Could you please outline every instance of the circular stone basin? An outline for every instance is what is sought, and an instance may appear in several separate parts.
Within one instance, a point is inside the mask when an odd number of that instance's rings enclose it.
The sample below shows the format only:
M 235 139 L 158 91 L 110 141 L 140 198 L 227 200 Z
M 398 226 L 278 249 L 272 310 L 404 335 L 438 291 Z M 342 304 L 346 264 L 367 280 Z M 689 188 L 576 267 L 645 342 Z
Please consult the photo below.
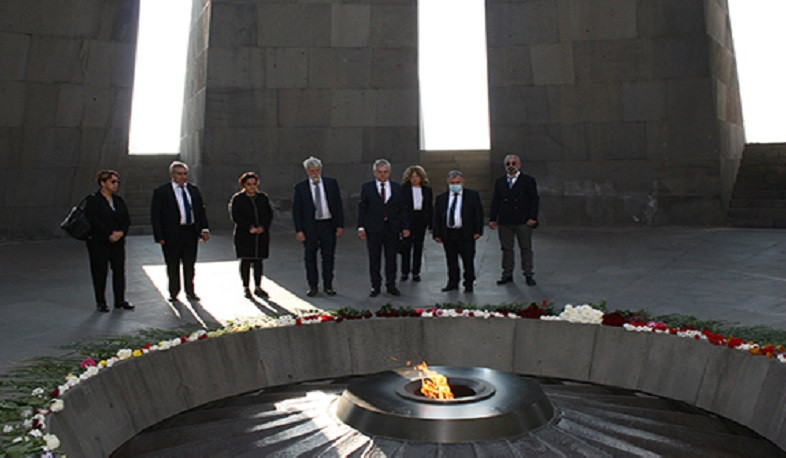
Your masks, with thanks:
M 518 436 L 548 423 L 554 416 L 554 408 L 537 382 L 522 376 L 486 368 L 441 366 L 429 367 L 447 377 L 455 396 L 452 400 L 431 399 L 420 394 L 420 373 L 410 368 L 385 372 L 362 378 L 351 383 L 338 400 L 336 414 L 345 423 L 366 434 L 415 441 L 442 443 L 457 443 L 499 439 Z

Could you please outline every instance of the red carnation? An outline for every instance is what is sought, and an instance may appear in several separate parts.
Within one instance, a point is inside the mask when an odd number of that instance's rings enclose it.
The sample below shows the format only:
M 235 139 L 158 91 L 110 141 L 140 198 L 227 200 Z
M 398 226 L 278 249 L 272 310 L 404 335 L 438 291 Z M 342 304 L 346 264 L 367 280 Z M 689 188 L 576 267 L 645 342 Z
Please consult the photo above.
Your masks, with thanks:
M 623 326 L 627 321 L 625 317 L 622 313 L 618 312 L 614 312 L 610 313 L 603 314 L 602 324 L 609 326 Z

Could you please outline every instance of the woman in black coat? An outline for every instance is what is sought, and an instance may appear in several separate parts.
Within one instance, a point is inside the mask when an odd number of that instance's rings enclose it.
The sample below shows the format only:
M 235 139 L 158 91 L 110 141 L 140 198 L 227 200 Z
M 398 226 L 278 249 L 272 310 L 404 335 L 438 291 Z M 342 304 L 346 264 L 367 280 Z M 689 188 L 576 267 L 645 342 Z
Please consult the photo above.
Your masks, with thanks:
M 130 219 L 127 207 L 123 199 L 115 194 L 120 184 L 119 174 L 113 170 L 100 170 L 96 176 L 96 181 L 100 188 L 92 195 L 88 196 L 85 207 L 85 211 L 91 225 L 91 231 L 90 238 L 86 241 L 90 262 L 91 273 L 94 289 L 97 311 L 102 312 L 109 312 L 105 297 L 106 283 L 109 265 L 111 267 L 114 298 L 114 308 L 130 310 L 135 307 L 125 300 L 125 238 L 130 225 Z
M 433 198 L 432 188 L 427 185 L 429 181 L 425 170 L 420 165 L 414 165 L 407 168 L 403 175 L 402 184 L 405 205 L 410 213 L 410 236 L 403 239 L 400 250 L 402 256 L 401 269 L 401 281 L 407 280 L 411 271 L 413 281 L 421 281 L 420 274 L 421 270 L 423 247 L 426 230 L 432 230 Z
M 273 216 L 273 212 L 267 195 L 258 191 L 259 177 L 253 172 L 245 172 L 238 181 L 242 189 L 232 196 L 229 205 L 229 212 L 234 223 L 234 242 L 236 255 L 240 260 L 240 273 L 246 297 L 251 298 L 252 296 L 249 286 L 250 269 L 253 265 L 255 286 L 254 294 L 265 299 L 269 294 L 260 287 L 263 274 L 263 265 L 262 260 L 268 258 L 270 241 L 269 230 Z

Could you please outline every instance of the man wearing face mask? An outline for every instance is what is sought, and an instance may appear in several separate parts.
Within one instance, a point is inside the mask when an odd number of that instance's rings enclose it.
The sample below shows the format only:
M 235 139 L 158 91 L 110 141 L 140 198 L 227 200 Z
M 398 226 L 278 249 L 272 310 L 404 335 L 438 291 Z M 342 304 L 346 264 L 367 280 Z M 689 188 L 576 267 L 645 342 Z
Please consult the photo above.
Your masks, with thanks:
M 475 241 L 481 237 L 483 232 L 483 210 L 479 192 L 465 188 L 462 172 L 453 170 L 447 174 L 448 191 L 439 195 L 436 199 L 434 210 L 433 237 L 436 242 L 442 244 L 445 250 L 448 272 L 448 284 L 441 290 L 445 292 L 458 289 L 460 274 L 458 259 L 461 258 L 464 271 L 463 275 L 465 292 L 470 293 L 474 291 L 475 270 L 474 269 Z
M 514 269 L 514 235 L 519 245 L 523 273 L 528 286 L 535 286 L 533 267 L 532 230 L 538 226 L 538 219 L 539 199 L 536 182 L 533 177 L 520 172 L 521 162 L 518 156 L 511 154 L 505 157 L 504 163 L 507 174 L 497 179 L 495 183 L 490 214 L 489 228 L 493 230 L 499 228 L 499 241 L 503 252 L 502 263 L 502 275 L 497 284 L 502 285 L 513 282 L 512 274 Z

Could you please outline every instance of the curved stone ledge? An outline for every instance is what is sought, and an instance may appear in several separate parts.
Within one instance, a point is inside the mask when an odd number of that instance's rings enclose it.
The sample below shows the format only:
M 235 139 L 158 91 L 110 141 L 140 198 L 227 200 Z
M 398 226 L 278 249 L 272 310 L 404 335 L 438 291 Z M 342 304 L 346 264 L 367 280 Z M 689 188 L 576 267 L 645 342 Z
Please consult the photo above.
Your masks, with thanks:
M 751 357 L 745 353 L 669 335 L 629 332 L 619 328 L 534 320 L 450 318 L 398 318 L 258 330 L 202 340 L 126 361 L 79 384 L 64 395 L 66 409 L 50 417 L 50 429 L 61 439 L 63 451 L 71 456 L 106 456 L 142 430 L 176 414 L 208 402 L 266 387 L 339 376 L 370 374 L 398 367 L 409 361 L 427 360 L 432 365 L 479 366 L 524 374 L 578 380 L 636 390 L 680 400 L 744 424 L 786 450 L 786 365 L 761 357 Z

